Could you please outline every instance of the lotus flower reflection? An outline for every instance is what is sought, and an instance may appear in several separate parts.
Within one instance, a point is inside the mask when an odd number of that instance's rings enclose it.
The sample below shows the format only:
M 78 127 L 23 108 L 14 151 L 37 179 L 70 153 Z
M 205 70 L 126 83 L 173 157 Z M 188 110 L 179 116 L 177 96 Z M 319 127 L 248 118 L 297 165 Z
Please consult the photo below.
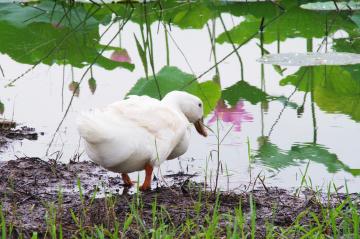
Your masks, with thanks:
M 215 109 L 213 117 L 208 121 L 209 126 L 210 125 L 215 122 L 218 118 L 224 122 L 228 123 L 232 123 L 234 127 L 234 130 L 240 132 L 241 130 L 241 124 L 244 122 L 252 122 L 253 120 L 253 116 L 248 112 L 244 109 L 244 103 L 243 101 L 239 101 L 234 107 L 228 108 L 228 107 L 223 100 L 220 100 L 217 105 Z

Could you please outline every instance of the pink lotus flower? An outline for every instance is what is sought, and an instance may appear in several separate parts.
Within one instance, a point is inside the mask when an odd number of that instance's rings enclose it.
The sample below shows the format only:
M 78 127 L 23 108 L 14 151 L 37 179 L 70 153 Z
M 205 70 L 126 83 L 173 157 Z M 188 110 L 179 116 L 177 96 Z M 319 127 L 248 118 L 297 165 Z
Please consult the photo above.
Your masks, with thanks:
M 244 109 L 244 102 L 240 100 L 234 107 L 230 108 L 228 108 L 228 107 L 223 100 L 220 100 L 217 105 L 215 109 L 213 117 L 208 121 L 209 125 L 216 121 L 217 119 L 218 118 L 227 123 L 232 123 L 234 126 L 234 130 L 240 132 L 241 130 L 241 124 L 244 122 L 252 122 L 253 118 L 253 116 L 248 112 Z
M 126 62 L 131 63 L 131 59 L 128 54 L 128 52 L 124 49 L 120 49 L 122 50 L 115 50 L 111 55 L 110 59 L 117 62 Z
M 50 25 L 53 25 L 51 26 L 57 29 L 61 29 L 64 27 L 59 23 L 61 22 L 54 22 Z

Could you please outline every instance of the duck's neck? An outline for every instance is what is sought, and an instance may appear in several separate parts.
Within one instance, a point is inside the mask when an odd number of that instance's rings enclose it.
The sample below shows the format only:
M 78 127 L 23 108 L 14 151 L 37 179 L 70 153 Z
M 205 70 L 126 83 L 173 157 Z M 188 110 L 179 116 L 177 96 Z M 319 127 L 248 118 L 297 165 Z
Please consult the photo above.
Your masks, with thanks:
M 165 96 L 161 101 L 168 106 L 182 113 L 183 113 L 181 107 L 180 103 L 177 101 L 179 100 L 174 97 Z
M 188 120 L 186 116 L 182 107 L 182 105 L 178 98 L 169 96 L 165 96 L 162 100 L 162 102 L 176 111 L 182 116 Z

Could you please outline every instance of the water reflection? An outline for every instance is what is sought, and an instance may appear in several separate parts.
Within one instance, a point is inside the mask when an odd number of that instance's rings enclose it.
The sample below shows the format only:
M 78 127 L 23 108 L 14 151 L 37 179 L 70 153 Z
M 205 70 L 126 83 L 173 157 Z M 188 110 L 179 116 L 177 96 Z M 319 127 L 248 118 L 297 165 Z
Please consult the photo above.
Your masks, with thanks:
M 354 66 L 324 66 L 302 67 L 295 73 L 286 77 L 280 81 L 281 86 L 290 84 L 296 87 L 297 90 L 311 93 L 312 98 L 319 108 L 328 113 L 341 113 L 347 115 L 356 121 L 360 121 L 360 83 L 359 79 L 360 75 L 359 69 L 359 65 Z
M 315 162 L 324 165 L 329 173 L 335 173 L 341 170 L 348 172 L 355 176 L 360 175 L 360 169 L 353 169 L 346 165 L 338 159 L 337 155 L 329 152 L 329 149 L 324 146 L 319 144 L 311 143 L 294 144 L 290 150 L 284 150 L 280 149 L 277 145 L 273 144 L 267 137 L 259 137 L 258 140 L 259 148 L 256 152 L 255 159 L 259 161 L 263 164 L 273 169 L 280 171 L 280 170 L 292 165 L 299 165 L 307 161 Z
M 172 90 L 185 90 L 200 97 L 203 101 L 210 126 L 217 120 L 232 124 L 235 132 L 232 141 L 241 140 L 237 137 L 248 137 L 255 141 L 251 146 L 254 150 L 257 163 L 279 171 L 299 165 L 309 160 L 325 166 L 329 173 L 347 172 L 357 177 L 360 171 L 349 165 L 356 165 L 334 149 L 334 141 L 322 138 L 318 131 L 322 126 L 330 132 L 329 128 L 321 118 L 333 114 L 344 114 L 356 122 L 360 121 L 360 73 L 359 65 L 347 66 L 320 66 L 283 68 L 277 65 L 269 66 L 255 63 L 255 59 L 268 54 L 288 52 L 295 48 L 299 51 L 299 43 L 306 43 L 302 52 L 345 52 L 360 53 L 359 28 L 359 13 L 319 12 L 301 9 L 299 1 L 288 0 L 245 3 L 204 1 L 194 2 L 161 1 L 146 3 L 90 4 L 72 3 L 45 0 L 35 4 L 0 4 L 0 52 L 18 63 L 30 65 L 27 71 L 20 72 L 13 78 L 6 77 L 6 84 L 18 87 L 22 79 L 36 68 L 43 65 L 64 67 L 58 73 L 63 75 L 62 87 L 67 86 L 71 94 L 68 109 L 76 96 L 79 101 L 90 91 L 96 97 L 103 82 L 100 72 L 104 72 L 116 80 L 123 71 L 134 71 L 132 87 L 123 91 L 119 98 L 132 94 L 147 95 L 159 99 Z M 288 141 L 287 134 L 296 130 L 303 131 L 299 137 Z M 339 125 L 351 126 L 359 131 L 359 125 L 342 120 Z M 197 47 L 211 43 L 207 53 L 198 51 Z M 203 32 L 200 39 L 188 37 L 195 32 Z M 198 68 L 192 59 L 201 59 L 203 68 Z M 348 145 L 342 142 L 338 144 L 356 147 L 356 143 L 347 138 Z M 0 98 L 0 113 L 4 112 L 4 99 Z M 299 115 L 296 122 L 289 123 L 292 114 Z M 65 69 L 72 69 L 71 77 L 65 78 Z M 293 143 L 311 141 L 302 139 L 311 136 L 312 143 Z M 192 46 L 189 51 L 182 50 L 185 44 Z M 297 124 L 300 120 L 304 128 L 299 130 Z M 288 150 L 281 144 L 291 144 Z M 64 109 L 64 119 L 69 110 Z M 247 126 L 253 131 L 246 131 Z M 181 57 L 175 58 L 176 53 Z M 89 88 L 84 92 L 83 87 Z M 156 44 L 162 42 L 161 47 Z
M 219 100 L 219 101 L 214 111 L 213 115 L 208 122 L 209 125 L 212 125 L 216 120 L 220 120 L 227 123 L 231 123 L 233 127 L 234 131 L 240 132 L 241 131 L 241 127 L 244 122 L 249 122 L 253 121 L 253 117 L 250 112 L 246 111 L 244 107 L 244 103 L 241 99 L 235 106 L 231 107 L 227 106 L 224 100 Z

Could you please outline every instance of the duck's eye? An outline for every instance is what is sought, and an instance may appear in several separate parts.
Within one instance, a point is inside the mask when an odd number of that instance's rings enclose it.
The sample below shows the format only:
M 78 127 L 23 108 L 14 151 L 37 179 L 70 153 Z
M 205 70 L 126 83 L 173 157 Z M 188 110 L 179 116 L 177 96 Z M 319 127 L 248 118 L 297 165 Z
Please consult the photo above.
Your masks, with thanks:
M 202 104 L 200 103 L 197 105 L 200 107 L 202 107 Z

